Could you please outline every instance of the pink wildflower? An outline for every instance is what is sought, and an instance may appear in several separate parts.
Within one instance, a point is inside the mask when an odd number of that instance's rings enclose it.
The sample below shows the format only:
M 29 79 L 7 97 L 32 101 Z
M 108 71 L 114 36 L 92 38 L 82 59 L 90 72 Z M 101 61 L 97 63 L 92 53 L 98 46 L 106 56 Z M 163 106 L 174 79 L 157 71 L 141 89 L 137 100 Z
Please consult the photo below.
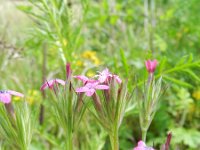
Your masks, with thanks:
M 7 104 L 11 102 L 11 95 L 18 96 L 19 97 L 23 97 L 25 96 L 21 93 L 15 91 L 9 90 L 1 90 L 0 93 L 0 102 L 4 102 L 2 103 Z
M 143 141 L 139 141 L 137 147 L 136 147 L 132 150 L 155 150 L 151 147 L 147 147 L 145 143 Z
M 119 76 L 111 74 L 108 69 L 107 67 L 106 69 L 105 69 L 101 72 L 98 73 L 100 74 L 95 76 L 99 78 L 98 79 L 100 83 L 104 83 L 107 79 L 113 78 L 120 84 L 122 82 L 120 78 L 119 77 Z
M 53 89 L 54 84 L 58 84 L 58 83 L 64 86 L 65 85 L 65 81 L 60 79 L 52 79 L 54 80 L 47 81 L 41 86 L 40 90 L 42 90 L 42 91 L 47 88 Z
M 95 92 L 97 89 L 104 90 L 110 89 L 109 88 L 109 86 L 105 85 L 99 85 L 99 82 L 97 81 L 95 82 L 89 82 L 84 85 L 86 86 L 81 87 L 76 89 L 76 92 L 79 93 L 85 92 L 87 96 L 92 96 Z
M 154 73 L 155 70 L 158 63 L 157 60 L 150 61 L 152 60 L 148 60 L 146 61 L 145 62 L 146 68 L 149 73 Z

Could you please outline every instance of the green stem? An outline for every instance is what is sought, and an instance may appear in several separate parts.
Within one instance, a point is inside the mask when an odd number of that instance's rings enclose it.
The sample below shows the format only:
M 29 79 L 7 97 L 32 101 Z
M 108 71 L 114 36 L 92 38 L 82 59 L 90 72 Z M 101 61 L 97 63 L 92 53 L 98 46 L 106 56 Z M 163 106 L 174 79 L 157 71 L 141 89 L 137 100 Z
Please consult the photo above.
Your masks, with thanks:
M 119 141 L 118 134 L 118 130 L 119 129 L 115 128 L 114 132 L 111 136 L 110 134 L 110 143 L 111 141 L 112 150 L 119 150 Z
M 69 131 L 68 134 L 67 139 L 67 143 L 66 150 L 73 150 L 73 135 L 72 131 Z
M 148 128 L 143 128 L 142 131 L 142 141 L 145 142 L 146 142 L 147 129 Z

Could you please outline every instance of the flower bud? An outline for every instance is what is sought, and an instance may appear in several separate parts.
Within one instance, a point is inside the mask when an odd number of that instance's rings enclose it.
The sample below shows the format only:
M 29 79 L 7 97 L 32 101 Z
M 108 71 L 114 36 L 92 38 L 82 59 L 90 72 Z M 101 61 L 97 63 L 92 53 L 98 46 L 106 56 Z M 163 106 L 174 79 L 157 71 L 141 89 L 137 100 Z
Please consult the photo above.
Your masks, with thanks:
M 145 63 L 147 71 L 152 74 L 152 72 L 153 74 L 155 70 L 158 62 L 156 61 L 158 60 L 152 60 L 154 61 L 149 60 L 148 59 Z

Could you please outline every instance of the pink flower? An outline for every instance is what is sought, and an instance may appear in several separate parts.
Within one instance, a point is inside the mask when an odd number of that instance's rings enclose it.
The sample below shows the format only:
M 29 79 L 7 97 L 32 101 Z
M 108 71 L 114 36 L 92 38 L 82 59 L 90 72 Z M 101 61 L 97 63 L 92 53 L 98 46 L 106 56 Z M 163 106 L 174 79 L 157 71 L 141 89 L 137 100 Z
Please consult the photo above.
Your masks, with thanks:
M 137 147 L 136 147 L 132 150 L 155 150 L 151 147 L 147 147 L 145 143 L 143 141 L 139 141 Z
M 21 93 L 15 91 L 9 90 L 1 90 L 0 93 L 0 101 L 4 103 L 5 104 L 7 104 L 11 102 L 11 95 L 14 95 L 19 97 L 23 97 L 25 96 Z
M 95 82 L 89 82 L 84 85 L 86 86 L 81 87 L 76 89 L 76 92 L 79 93 L 85 92 L 87 96 L 92 96 L 95 92 L 97 89 L 104 90 L 110 89 L 109 88 L 109 86 L 105 85 L 99 85 L 99 82 L 97 81 Z
M 54 84 L 58 84 L 58 83 L 64 86 L 65 85 L 65 81 L 60 79 L 52 79 L 54 80 L 47 81 L 41 86 L 40 90 L 44 90 L 44 89 L 48 88 L 52 89 L 54 85 Z
M 107 79 L 113 78 L 120 84 L 122 82 L 120 78 L 119 77 L 119 76 L 111 74 L 108 69 L 107 67 L 106 69 L 105 69 L 101 72 L 98 73 L 100 74 L 95 76 L 99 78 L 98 79 L 100 83 L 104 83 Z
M 145 62 L 146 68 L 149 73 L 154 73 L 155 70 L 158 63 L 157 60 L 150 61 L 152 60 L 148 60 L 146 61 Z

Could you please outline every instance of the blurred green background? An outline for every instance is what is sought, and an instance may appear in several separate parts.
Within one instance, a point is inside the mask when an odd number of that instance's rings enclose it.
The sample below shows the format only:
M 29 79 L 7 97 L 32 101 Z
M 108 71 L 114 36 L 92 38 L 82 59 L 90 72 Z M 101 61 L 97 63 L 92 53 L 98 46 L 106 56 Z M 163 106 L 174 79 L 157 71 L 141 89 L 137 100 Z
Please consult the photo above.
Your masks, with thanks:
M 27 96 L 27 100 L 33 108 L 38 106 L 42 103 L 48 113 L 45 113 L 45 120 L 42 126 L 36 124 L 37 128 L 33 137 L 32 145 L 32 149 L 59 149 L 63 139 L 61 132 L 51 116 L 50 107 L 48 103 L 48 99 L 45 101 L 39 89 L 44 80 L 56 77 L 65 78 L 65 66 L 66 62 L 72 62 L 73 74 L 84 74 L 91 77 L 98 71 L 106 67 L 123 78 L 129 80 L 129 90 L 135 87 L 135 77 L 137 77 L 139 82 L 144 81 L 147 75 L 144 64 L 145 59 L 156 59 L 160 62 L 156 72 L 157 78 L 162 74 L 165 84 L 169 86 L 166 93 L 162 98 L 162 102 L 149 130 L 147 138 L 148 145 L 157 147 L 165 142 L 166 135 L 170 130 L 173 134 L 171 146 L 171 150 L 197 150 L 200 146 L 200 58 L 200 11 L 200 0 L 98 0 L 27 0 L 0 0 L 0 89 L 12 89 L 23 92 Z M 96 123 L 93 118 L 88 112 L 85 116 L 80 128 L 79 134 L 76 138 L 76 142 L 77 149 L 88 150 L 99 150 L 103 149 L 108 150 L 107 146 L 109 142 L 108 136 Z M 132 149 L 141 137 L 137 107 L 133 107 L 127 114 L 120 129 L 120 149 L 125 150 Z M 58 130 L 58 135 L 53 134 Z

